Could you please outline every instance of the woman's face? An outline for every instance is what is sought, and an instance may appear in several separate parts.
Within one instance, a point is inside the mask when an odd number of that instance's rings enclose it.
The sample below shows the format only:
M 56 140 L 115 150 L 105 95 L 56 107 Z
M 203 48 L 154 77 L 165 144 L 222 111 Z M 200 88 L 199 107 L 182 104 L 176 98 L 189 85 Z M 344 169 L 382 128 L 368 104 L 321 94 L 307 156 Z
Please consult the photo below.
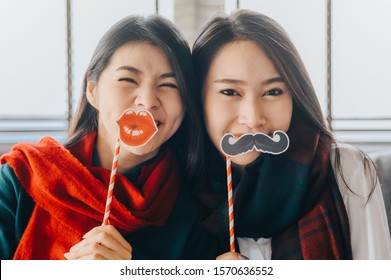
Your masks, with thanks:
M 203 102 L 206 127 L 212 142 L 221 153 L 220 142 L 225 133 L 232 133 L 237 138 L 246 133 L 264 133 L 270 136 L 276 130 L 287 131 L 290 125 L 293 107 L 291 94 L 272 62 L 258 45 L 251 41 L 235 41 L 224 46 L 216 55 L 212 62 L 203 87 Z M 261 154 L 255 150 L 232 158 L 231 161 L 239 165 L 246 165 L 254 161 Z
M 135 155 L 145 156 L 157 154 L 161 145 L 167 141 L 178 129 L 184 116 L 184 111 L 179 93 L 177 80 L 169 61 L 161 49 L 145 42 L 124 44 L 114 52 L 110 62 L 100 76 L 97 82 L 89 82 L 87 86 L 87 96 L 90 103 L 99 111 L 98 134 L 98 141 L 104 141 L 113 148 L 118 134 L 117 120 L 125 109 L 132 108 L 136 110 L 148 110 L 152 115 L 156 123 L 158 131 L 151 140 L 142 146 L 136 147 L 121 145 L 125 149 Z

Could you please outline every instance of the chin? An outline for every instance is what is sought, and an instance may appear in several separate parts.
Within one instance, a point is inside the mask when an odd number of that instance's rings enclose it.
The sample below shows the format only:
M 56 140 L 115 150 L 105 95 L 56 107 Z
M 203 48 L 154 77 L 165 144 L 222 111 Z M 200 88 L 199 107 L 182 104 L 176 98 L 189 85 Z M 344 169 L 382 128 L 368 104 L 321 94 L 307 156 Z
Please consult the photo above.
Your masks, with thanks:
M 123 148 L 130 153 L 139 156 L 147 156 L 151 154 L 156 153 L 159 149 L 152 143 L 147 143 L 146 145 L 140 146 L 139 147 L 129 146 L 125 144 L 123 144 Z
M 262 153 L 255 151 L 253 151 L 248 153 L 234 157 L 231 157 L 231 162 L 237 165 L 244 166 L 245 166 L 255 161 L 261 154 Z

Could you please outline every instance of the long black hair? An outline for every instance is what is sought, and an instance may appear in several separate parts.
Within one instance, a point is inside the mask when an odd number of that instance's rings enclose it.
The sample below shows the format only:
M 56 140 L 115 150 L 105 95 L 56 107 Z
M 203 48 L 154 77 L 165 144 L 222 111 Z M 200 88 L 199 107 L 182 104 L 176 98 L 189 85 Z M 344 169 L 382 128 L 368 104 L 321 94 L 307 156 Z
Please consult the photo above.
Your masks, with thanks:
M 207 23 L 194 43 L 192 54 L 198 85 L 203 85 L 210 66 L 215 56 L 220 49 L 227 44 L 236 41 L 251 41 L 260 46 L 274 64 L 292 94 L 294 112 L 300 111 L 309 122 L 318 127 L 320 131 L 332 138 L 332 136 L 323 117 L 320 105 L 313 86 L 305 67 L 295 47 L 291 41 L 288 35 L 280 25 L 269 17 L 254 11 L 244 10 L 240 10 L 229 16 L 217 16 Z
M 200 88 L 204 83 L 211 64 L 218 51 L 224 46 L 229 43 L 237 41 L 250 41 L 256 43 L 266 54 L 273 63 L 292 95 L 293 103 L 293 116 L 310 125 L 324 136 L 336 144 L 336 141 L 325 120 L 316 93 L 304 64 L 301 59 L 299 53 L 286 32 L 277 22 L 267 16 L 254 11 L 246 10 L 239 10 L 228 16 L 217 16 L 209 21 L 203 28 L 193 45 L 192 56 L 197 82 Z M 365 154 L 361 152 L 365 171 L 374 178 L 373 187 L 368 197 L 370 197 L 376 185 L 376 169 L 371 159 Z M 340 151 L 337 144 L 335 146 L 335 167 L 341 175 L 343 181 L 349 190 L 351 190 L 344 179 L 340 158 Z M 201 100 L 201 93 L 197 96 Z M 209 141 L 206 140 L 208 148 Z
M 69 131 L 69 136 L 65 144 L 66 147 L 71 146 L 79 141 L 85 135 L 98 129 L 98 116 L 99 112 L 92 106 L 88 102 L 86 96 L 87 81 L 96 82 L 99 80 L 101 74 L 109 63 L 115 51 L 122 46 L 130 42 L 146 42 L 157 47 L 162 50 L 168 59 L 172 67 L 178 83 L 178 88 L 185 113 L 183 121 L 179 129 L 169 140 L 179 155 L 185 167 L 186 173 L 189 177 L 196 176 L 200 168 L 203 153 L 202 130 L 201 119 L 197 111 L 201 105 L 197 100 L 195 93 L 197 89 L 191 59 L 191 54 L 189 46 L 183 35 L 175 25 L 165 18 L 159 16 L 155 16 L 144 17 L 136 15 L 132 15 L 122 19 L 111 27 L 104 35 L 99 42 L 93 54 L 89 65 L 84 75 L 80 102 Z

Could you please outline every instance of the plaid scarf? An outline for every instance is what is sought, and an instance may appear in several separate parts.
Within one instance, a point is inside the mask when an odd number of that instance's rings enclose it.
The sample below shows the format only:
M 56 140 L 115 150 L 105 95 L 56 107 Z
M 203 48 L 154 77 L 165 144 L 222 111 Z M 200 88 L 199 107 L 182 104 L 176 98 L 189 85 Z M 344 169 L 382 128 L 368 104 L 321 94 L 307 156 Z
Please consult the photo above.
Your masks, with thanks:
M 34 144 L 21 143 L 14 146 L 11 152 L 1 157 L 1 163 L 7 162 L 13 169 L 20 182 L 36 204 L 29 222 L 17 248 L 14 259 L 64 259 L 63 254 L 82 239 L 83 235 L 94 227 L 101 225 L 104 212 L 108 186 L 110 179 L 110 170 L 92 166 L 92 156 L 95 138 L 95 132 L 86 136 L 78 143 L 68 150 L 52 138 L 47 137 Z M 144 165 L 137 180 L 133 183 L 120 174 L 117 175 L 111 208 L 110 223 L 114 226 L 124 235 L 142 228 L 150 226 L 162 226 L 170 214 L 179 190 L 180 182 L 178 166 L 172 151 L 162 148 L 156 159 Z
M 235 231 L 236 237 L 265 238 L 272 238 L 272 259 L 352 259 L 349 226 L 346 210 L 334 175 L 330 160 L 331 138 L 317 131 L 309 125 L 292 120 L 291 127 L 287 133 L 290 138 L 290 147 L 284 154 L 278 155 L 262 154 L 257 160 L 245 167 L 242 173 L 233 167 Z M 208 184 L 199 187 L 198 193 L 201 200 L 205 206 L 207 214 L 203 223 L 204 227 L 220 236 L 222 251 L 229 251 L 228 216 L 226 186 L 225 162 L 214 147 L 207 153 L 208 171 Z

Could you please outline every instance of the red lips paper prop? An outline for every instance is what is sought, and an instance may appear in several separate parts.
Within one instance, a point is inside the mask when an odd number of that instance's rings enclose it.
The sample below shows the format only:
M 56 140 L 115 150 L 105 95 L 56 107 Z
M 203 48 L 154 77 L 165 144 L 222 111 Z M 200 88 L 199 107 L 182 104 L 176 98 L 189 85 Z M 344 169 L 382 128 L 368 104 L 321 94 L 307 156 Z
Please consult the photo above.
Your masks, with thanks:
M 150 112 L 145 110 L 137 111 L 133 109 L 126 109 L 121 115 L 117 122 L 119 129 L 119 134 L 121 141 L 127 145 L 132 146 L 140 146 L 144 145 L 151 140 L 153 136 L 157 133 L 158 129 L 156 125 L 153 117 Z

